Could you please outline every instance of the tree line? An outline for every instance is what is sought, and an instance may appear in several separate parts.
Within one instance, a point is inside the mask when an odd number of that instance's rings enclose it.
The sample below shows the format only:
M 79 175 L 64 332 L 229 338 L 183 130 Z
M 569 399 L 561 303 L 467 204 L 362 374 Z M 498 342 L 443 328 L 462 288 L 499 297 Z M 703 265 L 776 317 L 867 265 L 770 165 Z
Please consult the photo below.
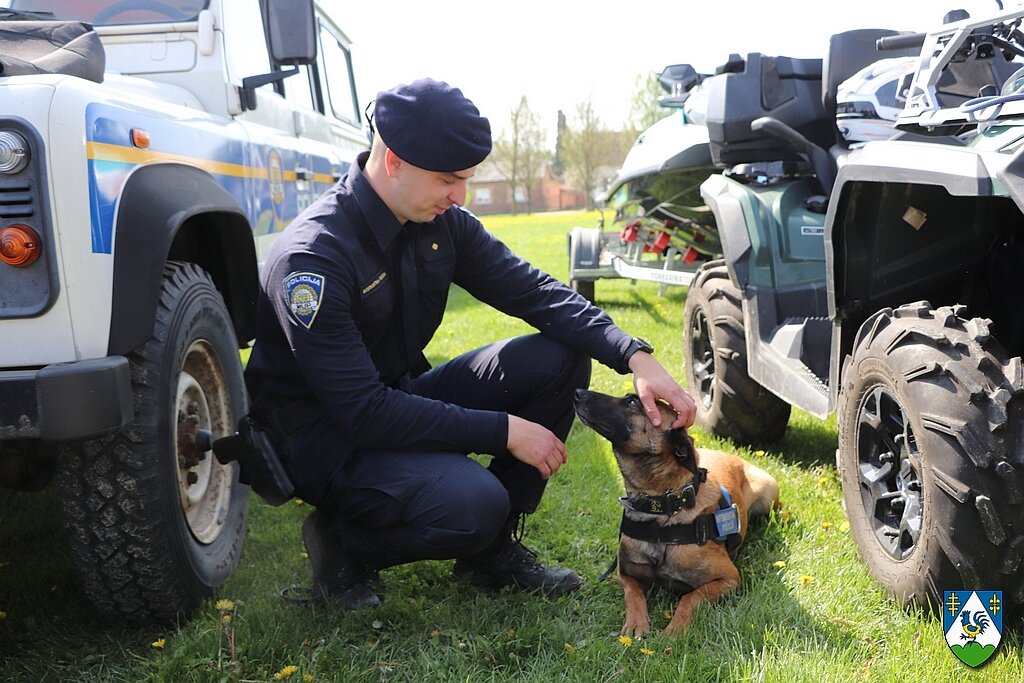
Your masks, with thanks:
M 619 130 L 612 130 L 600 119 L 591 98 L 576 105 L 569 117 L 559 109 L 554 147 L 550 147 L 541 117 L 531 109 L 526 94 L 510 112 L 507 123 L 496 138 L 490 160 L 513 189 L 512 213 L 531 212 L 535 199 L 531 196 L 547 164 L 554 175 L 586 193 L 588 208 L 593 208 L 596 194 L 609 180 L 608 173 L 618 169 L 638 134 L 667 114 L 656 102 L 662 91 L 655 73 L 637 75 L 628 119 Z

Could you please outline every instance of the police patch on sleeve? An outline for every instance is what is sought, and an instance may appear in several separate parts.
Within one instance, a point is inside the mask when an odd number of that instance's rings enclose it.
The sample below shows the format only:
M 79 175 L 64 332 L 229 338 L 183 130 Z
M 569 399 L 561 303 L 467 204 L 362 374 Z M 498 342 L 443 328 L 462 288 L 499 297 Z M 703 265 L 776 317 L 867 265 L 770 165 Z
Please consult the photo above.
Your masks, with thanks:
M 285 277 L 283 281 L 284 292 L 290 311 L 296 320 L 306 328 L 310 328 L 318 313 L 323 296 L 325 285 L 325 276 L 310 272 L 293 272 Z

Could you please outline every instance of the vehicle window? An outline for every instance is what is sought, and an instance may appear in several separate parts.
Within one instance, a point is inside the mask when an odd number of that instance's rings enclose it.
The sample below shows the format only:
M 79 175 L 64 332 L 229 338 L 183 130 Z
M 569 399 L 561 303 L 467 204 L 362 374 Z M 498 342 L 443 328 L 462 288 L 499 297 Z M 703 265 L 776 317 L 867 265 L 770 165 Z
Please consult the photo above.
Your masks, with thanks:
M 27 12 L 52 13 L 54 20 L 75 20 L 84 21 L 96 25 L 115 25 L 194 21 L 199 12 L 207 7 L 209 0 L 4 0 L 0 0 L 0 7 Z
M 309 67 L 305 65 L 300 65 L 298 74 L 287 78 L 283 81 L 286 98 L 297 107 L 315 111 L 317 110 L 313 93 L 313 83 L 311 79 L 311 71 Z
M 224 22 L 233 29 L 224 38 L 231 43 L 224 52 L 228 62 L 228 69 L 232 82 L 239 84 L 242 78 L 271 71 L 269 54 L 264 37 L 264 30 L 262 16 L 258 0 L 233 0 L 223 4 Z M 273 84 L 262 86 L 262 88 L 273 90 Z
M 360 120 L 351 63 L 351 55 L 349 51 L 327 26 L 320 25 L 320 70 L 321 90 L 325 93 L 331 112 L 339 119 L 358 124 Z

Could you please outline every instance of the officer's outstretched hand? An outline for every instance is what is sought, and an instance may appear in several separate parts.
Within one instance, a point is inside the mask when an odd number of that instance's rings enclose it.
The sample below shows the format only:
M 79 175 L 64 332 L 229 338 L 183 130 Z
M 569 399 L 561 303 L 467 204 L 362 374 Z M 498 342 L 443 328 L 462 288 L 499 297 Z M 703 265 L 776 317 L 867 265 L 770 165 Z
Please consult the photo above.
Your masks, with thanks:
M 692 397 L 685 392 L 674 379 L 661 365 L 654 356 L 643 351 L 636 351 L 629 360 L 629 366 L 634 375 L 634 387 L 648 417 L 654 426 L 660 426 L 661 416 L 656 404 L 657 400 L 661 399 L 670 405 L 677 413 L 677 417 L 670 428 L 688 427 L 693 424 L 696 412 L 696 404 Z
M 510 414 L 508 418 L 508 432 L 507 447 L 510 453 L 517 459 L 536 468 L 545 480 L 552 476 L 567 460 L 567 452 L 562 441 L 549 430 L 540 425 Z

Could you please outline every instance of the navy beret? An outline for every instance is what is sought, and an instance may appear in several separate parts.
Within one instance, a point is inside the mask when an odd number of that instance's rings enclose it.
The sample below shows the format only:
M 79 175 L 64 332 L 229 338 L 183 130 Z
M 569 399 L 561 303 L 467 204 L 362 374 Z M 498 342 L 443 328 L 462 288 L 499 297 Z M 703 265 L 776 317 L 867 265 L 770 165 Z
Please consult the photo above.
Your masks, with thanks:
M 430 171 L 447 172 L 459 171 L 476 166 L 486 158 L 492 147 L 490 126 L 487 118 L 483 117 L 476 106 L 458 89 L 431 79 L 421 79 L 408 84 L 401 84 L 377 95 L 374 111 L 373 123 L 384 143 L 400 158 L 413 165 Z

